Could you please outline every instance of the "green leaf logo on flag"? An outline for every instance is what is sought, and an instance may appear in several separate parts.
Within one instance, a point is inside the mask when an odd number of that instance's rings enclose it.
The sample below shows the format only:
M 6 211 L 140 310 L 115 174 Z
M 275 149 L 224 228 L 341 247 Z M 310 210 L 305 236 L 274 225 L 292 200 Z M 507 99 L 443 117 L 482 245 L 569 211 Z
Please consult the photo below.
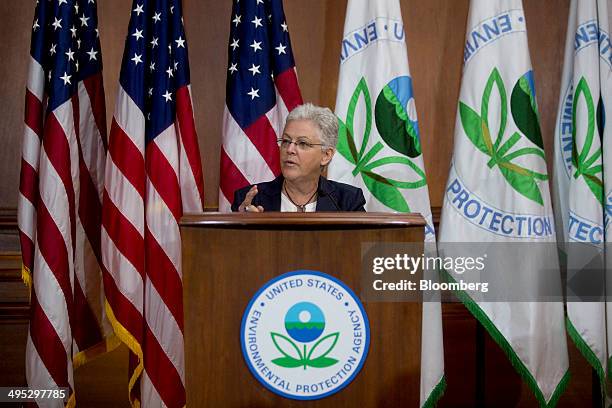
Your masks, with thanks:
M 395 211 L 410 212 L 410 208 L 400 190 L 421 188 L 427 184 L 424 171 L 410 159 L 421 155 L 421 146 L 419 138 L 417 121 L 410 118 L 409 104 L 413 102 L 412 82 L 409 76 L 399 76 L 385 85 L 378 95 L 374 111 L 376 126 L 382 140 L 377 140 L 372 147 L 368 149 L 372 128 L 373 113 L 371 96 L 365 78 L 361 78 L 356 87 L 350 100 L 345 119 L 339 118 L 339 135 L 337 149 L 342 156 L 355 166 L 352 172 L 353 176 L 361 175 L 365 185 L 374 197 Z M 383 176 L 380 170 L 389 165 L 405 167 L 401 174 L 416 174 L 416 180 L 398 180 Z M 359 101 L 363 101 L 365 108 L 365 125 L 363 131 L 356 134 L 355 125 L 356 109 Z M 377 155 L 386 145 L 399 154 L 376 159 Z
M 604 206 L 604 200 L 602 174 L 603 168 L 601 163 L 602 151 L 601 147 L 597 148 L 589 157 L 595 135 L 595 127 L 597 123 L 600 142 L 603 131 L 603 110 L 601 100 L 596 113 L 592 94 L 585 78 L 583 76 L 578 83 L 574 96 L 572 114 L 572 163 L 575 170 L 574 177 L 577 180 L 581 175 L 588 187 L 599 202 Z M 577 143 L 577 133 L 576 118 L 577 108 L 579 103 L 585 105 L 588 118 L 587 123 L 586 136 L 580 139 L 585 141 L 579 154 L 578 152 Z
M 525 73 L 517 82 L 512 91 L 510 103 L 512 118 L 520 132 L 515 132 L 505 140 L 508 115 L 508 104 L 507 95 L 504 83 L 498 69 L 494 68 L 487 81 L 482 97 L 480 114 L 463 102 L 459 104 L 461 123 L 468 138 L 478 150 L 490 157 L 487 166 L 491 169 L 497 165 L 501 173 L 512 188 L 527 198 L 543 206 L 543 198 L 536 180 L 543 181 L 548 179 L 547 174 L 537 172 L 517 164 L 512 161 L 522 156 L 536 156 L 544 160 L 544 153 L 535 97 L 532 71 Z M 489 111 L 497 107 L 491 103 L 492 93 L 496 90 L 499 96 L 500 122 L 493 141 L 489 120 Z M 523 134 L 534 146 L 511 150 L 521 139 Z

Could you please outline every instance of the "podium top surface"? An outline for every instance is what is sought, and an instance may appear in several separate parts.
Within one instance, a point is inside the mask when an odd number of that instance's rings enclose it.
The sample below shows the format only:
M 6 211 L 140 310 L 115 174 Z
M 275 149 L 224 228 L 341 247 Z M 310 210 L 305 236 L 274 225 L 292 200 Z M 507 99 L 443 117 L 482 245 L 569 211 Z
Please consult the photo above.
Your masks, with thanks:
M 207 212 L 195 214 L 187 214 L 182 217 L 180 225 L 184 227 L 211 226 L 298 226 L 308 227 L 323 226 L 329 227 L 335 225 L 342 226 L 364 226 L 385 228 L 410 227 L 421 227 L 426 225 L 424 218 L 418 213 L 407 214 L 403 213 L 351 212 L 323 212 L 301 213 L 276 212 L 252 213 L 231 213 Z

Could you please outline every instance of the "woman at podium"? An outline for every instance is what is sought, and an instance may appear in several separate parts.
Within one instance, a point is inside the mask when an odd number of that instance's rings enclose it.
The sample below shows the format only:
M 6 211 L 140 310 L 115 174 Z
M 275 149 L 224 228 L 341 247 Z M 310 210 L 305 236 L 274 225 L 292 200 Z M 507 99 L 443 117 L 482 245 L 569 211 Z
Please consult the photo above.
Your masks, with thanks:
M 280 156 L 281 175 L 274 180 L 242 188 L 235 192 L 231 211 L 250 212 L 276 211 L 289 212 L 340 211 L 364 211 L 365 199 L 361 189 L 342 183 L 331 181 L 322 176 L 322 172 L 331 160 L 335 152 L 338 136 L 338 120 L 330 109 L 307 103 L 297 107 L 288 114 L 282 137 L 278 140 Z

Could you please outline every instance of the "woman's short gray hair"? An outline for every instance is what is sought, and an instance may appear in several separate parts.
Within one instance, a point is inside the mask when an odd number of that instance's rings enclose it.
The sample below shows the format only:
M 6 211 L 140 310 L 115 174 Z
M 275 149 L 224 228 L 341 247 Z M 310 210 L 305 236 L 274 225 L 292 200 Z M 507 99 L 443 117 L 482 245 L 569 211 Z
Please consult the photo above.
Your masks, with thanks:
M 294 108 L 289 114 L 286 119 L 286 123 L 287 123 L 293 120 L 310 120 L 319 128 L 321 143 L 326 147 L 330 147 L 335 148 L 337 143 L 339 126 L 338 121 L 334 113 L 329 108 L 317 106 L 311 103 L 305 103 Z

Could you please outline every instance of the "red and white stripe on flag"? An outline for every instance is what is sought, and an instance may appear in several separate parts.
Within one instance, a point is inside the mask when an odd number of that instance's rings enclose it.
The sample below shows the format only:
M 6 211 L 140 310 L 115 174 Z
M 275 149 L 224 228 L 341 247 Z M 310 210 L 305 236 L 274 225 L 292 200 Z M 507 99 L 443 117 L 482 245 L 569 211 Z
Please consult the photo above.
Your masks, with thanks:
M 119 337 L 130 349 L 133 355 L 130 370 L 130 398 L 133 405 L 154 406 L 183 407 L 185 402 L 184 379 L 181 245 L 178 222 L 184 212 L 202 212 L 202 171 L 193 171 L 190 163 L 199 163 L 199 152 L 191 108 L 189 86 L 177 91 L 177 120 L 145 147 L 145 117 L 124 90 L 120 89 L 110 135 L 103 204 L 102 255 L 104 267 L 104 283 L 108 302 L 107 309 L 115 330 Z
M 75 406 L 73 371 L 93 357 L 118 344 L 104 312 L 104 297 L 100 267 L 100 239 L 101 205 L 106 149 L 105 103 L 99 51 L 100 47 L 96 31 L 97 21 L 95 4 L 85 5 L 81 10 L 89 23 L 71 31 L 67 29 L 76 16 L 45 1 L 37 5 L 32 30 L 32 46 L 25 101 L 25 132 L 23 137 L 18 218 L 23 264 L 23 276 L 31 291 L 31 315 L 26 350 L 26 375 L 29 388 L 41 389 L 69 388 L 68 406 Z M 75 45 L 77 41 L 96 57 L 80 67 L 76 63 L 85 61 Z M 53 21 L 59 21 L 52 31 L 43 29 Z M 41 406 L 55 406 L 58 402 L 37 402 Z
M 280 173 L 279 154 L 277 139 L 281 137 L 287 115 L 294 108 L 302 103 L 288 30 L 281 0 L 271 0 L 267 2 L 242 2 L 234 0 L 230 28 L 226 105 L 224 112 L 220 172 L 219 211 L 230 211 L 234 192 L 244 186 L 273 179 Z M 263 24 L 249 24 L 252 20 L 263 21 Z
M 144 27 L 155 21 L 146 34 L 151 38 L 127 37 L 118 94 L 110 133 L 104 185 L 102 230 L 101 234 L 104 284 L 107 301 L 106 309 L 116 334 L 130 348 L 129 381 L 129 396 L 132 406 L 181 408 L 185 406 L 185 380 L 180 221 L 183 212 L 201 212 L 203 208 L 203 180 L 192 106 L 187 53 L 180 0 L 162 0 L 155 2 L 140 0 L 134 2 L 128 32 L 142 32 Z M 166 44 L 156 42 L 165 38 Z M 151 52 L 141 51 L 146 46 Z

